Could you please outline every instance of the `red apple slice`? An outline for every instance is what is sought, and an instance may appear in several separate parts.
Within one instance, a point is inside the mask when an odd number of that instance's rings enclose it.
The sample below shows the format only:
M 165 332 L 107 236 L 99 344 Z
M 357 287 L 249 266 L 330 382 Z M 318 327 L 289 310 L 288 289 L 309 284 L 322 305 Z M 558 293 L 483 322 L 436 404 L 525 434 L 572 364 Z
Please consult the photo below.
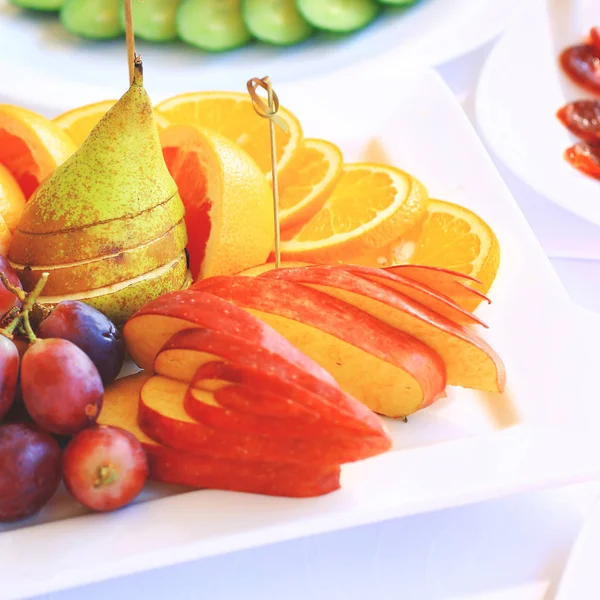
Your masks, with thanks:
M 269 350 L 308 373 L 333 385 L 337 385 L 333 377 L 324 369 L 311 360 L 265 323 L 233 304 L 213 295 L 204 295 L 201 291 L 190 289 L 183 291 L 169 293 L 152 300 L 129 319 L 124 328 L 124 336 L 130 356 L 137 365 L 146 370 L 152 370 L 154 360 L 159 351 L 172 335 L 178 331 L 192 327 L 203 327 L 242 338 L 255 345 Z
M 368 437 L 382 437 L 382 447 L 389 447 L 391 443 L 379 421 L 371 430 L 365 430 L 364 421 L 359 421 L 352 428 L 334 423 L 321 418 L 321 400 L 315 396 L 309 401 L 312 405 L 312 411 L 305 407 L 307 391 L 294 385 L 286 385 L 285 381 L 259 372 L 220 362 L 208 362 L 199 368 L 192 383 L 192 387 L 213 393 L 215 401 L 224 410 L 214 410 L 191 394 L 186 395 L 185 408 L 189 415 L 212 428 L 256 435 L 268 435 L 275 437 L 331 438 L 333 443 L 338 439 Z M 277 407 L 280 414 L 265 414 L 270 407 Z M 357 401 L 352 401 L 364 410 L 368 410 Z M 345 420 L 353 425 L 350 419 Z
M 443 394 L 446 385 L 445 368 L 439 356 L 427 346 L 414 338 L 395 329 L 368 314 L 329 295 L 300 284 L 261 277 L 217 277 L 197 283 L 194 287 L 234 302 L 270 325 L 335 376 L 342 388 L 376 412 L 390 416 L 405 416 L 433 402 Z
M 470 286 L 480 283 L 477 279 L 468 275 L 440 267 L 406 264 L 389 267 L 384 269 L 392 274 L 401 275 L 421 283 L 451 298 L 459 305 L 468 311 L 472 311 L 483 301 L 491 304 L 489 297 Z
M 137 422 L 139 397 L 142 386 L 152 376 L 144 372 L 117 380 L 105 390 L 103 407 L 98 419 L 99 424 L 120 427 L 133 434 L 142 444 L 147 454 L 151 480 L 200 488 L 217 489 L 277 496 L 300 497 L 312 497 L 327 494 L 339 488 L 340 467 L 336 465 L 319 466 L 283 463 L 216 459 L 211 456 L 189 454 L 158 443 L 144 434 Z
M 328 267 L 333 269 L 340 268 L 370 280 L 387 286 L 398 291 L 444 317 L 456 323 L 467 325 L 477 324 L 487 328 L 487 325 L 476 316 L 459 305 L 450 297 L 420 282 L 397 273 L 393 273 L 389 270 L 365 266 L 344 265 Z
M 444 360 L 449 384 L 492 392 L 502 392 L 505 384 L 505 370 L 501 359 L 489 345 L 469 328 L 459 325 L 434 312 L 400 292 L 387 286 L 358 276 L 348 271 L 325 266 L 276 270 L 266 273 L 260 278 L 279 279 L 304 284 L 341 300 L 364 311 L 401 331 L 405 332 L 429 346 Z
M 284 439 L 267 436 L 240 435 L 211 428 L 190 417 L 185 409 L 186 394 L 190 394 L 196 401 L 206 403 L 207 410 L 216 411 L 227 410 L 215 401 L 213 393 L 188 387 L 187 384 L 160 376 L 153 376 L 144 383 L 140 395 L 138 423 L 144 433 L 160 443 L 194 454 L 208 454 L 216 458 L 324 465 L 340 464 L 360 460 L 385 452 L 390 446 L 390 440 L 381 436 L 340 438 L 324 436 L 319 439 L 310 439 L 289 437 Z
M 463 325 L 478 325 L 488 327 L 481 319 L 455 302 L 455 300 L 444 293 L 402 273 L 394 273 L 389 269 L 381 269 L 359 265 L 318 265 L 309 263 L 293 262 L 281 262 L 280 270 L 298 267 L 328 267 L 332 269 L 342 269 L 393 288 L 450 320 Z M 453 281 L 450 287 L 457 296 L 465 293 L 478 299 L 485 298 L 482 294 L 467 287 L 465 292 L 464 286 L 454 275 L 458 275 L 466 281 L 475 280 L 451 271 L 442 271 L 437 276 L 441 280 L 441 286 L 445 285 L 448 274 L 452 274 Z M 275 269 L 275 263 L 267 263 L 238 273 L 247 277 L 260 277 Z M 434 273 L 438 273 L 440 269 L 434 269 Z M 427 274 L 433 278 L 437 275 Z
M 336 385 L 332 385 L 286 361 L 284 357 L 267 349 L 240 338 L 211 330 L 197 328 L 178 332 L 169 339 L 158 354 L 154 363 L 154 369 L 157 374 L 186 382 L 198 379 L 197 371 L 204 364 L 221 360 L 241 368 L 222 369 L 222 373 L 228 373 L 231 381 L 244 385 L 253 390 L 261 389 L 281 399 L 271 404 L 275 416 L 290 416 L 294 407 L 308 409 L 312 421 L 320 421 L 358 434 L 385 435 L 380 419 L 361 403 L 344 392 Z M 260 410 L 264 411 L 266 406 L 260 405 Z

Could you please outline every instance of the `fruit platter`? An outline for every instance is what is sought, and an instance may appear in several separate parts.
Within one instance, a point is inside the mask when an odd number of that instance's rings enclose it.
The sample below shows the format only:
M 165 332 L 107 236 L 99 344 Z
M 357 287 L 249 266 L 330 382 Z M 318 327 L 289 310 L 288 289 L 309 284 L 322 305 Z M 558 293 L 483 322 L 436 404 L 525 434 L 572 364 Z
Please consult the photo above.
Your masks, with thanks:
M 0 104 L 1 332 L 0 413 L 0 551 L 4 594 L 27 596 L 200 557 L 598 475 L 600 443 L 591 427 L 598 414 L 585 398 L 595 391 L 594 351 L 600 325 L 577 314 L 457 103 L 435 73 L 399 73 L 384 80 L 373 70 L 355 88 L 356 69 L 292 85 L 248 78 L 248 89 L 191 91 L 153 103 L 143 83 L 154 67 L 130 51 L 130 84 L 118 100 L 103 99 L 48 118 L 19 105 Z M 375 87 L 382 93 L 377 111 L 368 110 Z

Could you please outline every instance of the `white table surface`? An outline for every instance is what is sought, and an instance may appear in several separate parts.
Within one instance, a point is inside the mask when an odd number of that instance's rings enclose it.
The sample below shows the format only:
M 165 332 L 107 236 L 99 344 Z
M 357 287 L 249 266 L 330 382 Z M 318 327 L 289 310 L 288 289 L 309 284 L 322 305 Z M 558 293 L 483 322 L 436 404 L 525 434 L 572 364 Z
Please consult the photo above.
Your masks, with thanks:
M 600 489 L 599 482 L 540 492 L 427 514 L 240 552 L 118 579 L 41 597 L 47 600 L 144 599 L 249 600 L 364 600 L 374 598 L 381 600 L 551 600 L 575 538 Z M 499 169 L 525 214 L 575 303 L 589 310 L 600 311 L 600 229 L 548 202 L 522 183 L 499 163 Z M 492 45 L 490 44 L 465 57 L 439 68 L 441 74 L 463 104 L 467 113 L 473 119 L 473 96 L 479 71 Z M 599 589 L 592 597 L 600 597 Z

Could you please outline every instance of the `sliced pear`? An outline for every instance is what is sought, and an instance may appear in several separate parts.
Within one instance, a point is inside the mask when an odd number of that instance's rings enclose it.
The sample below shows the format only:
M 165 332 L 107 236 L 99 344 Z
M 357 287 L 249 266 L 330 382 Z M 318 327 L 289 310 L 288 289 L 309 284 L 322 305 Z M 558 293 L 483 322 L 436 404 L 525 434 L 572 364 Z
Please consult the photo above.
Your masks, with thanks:
M 78 300 L 84 302 L 101 311 L 118 326 L 123 325 L 134 313 L 153 299 L 173 290 L 180 290 L 185 284 L 188 279 L 186 255 L 183 251 L 176 259 L 154 270 L 139 276 L 117 284 L 83 292 L 58 296 L 40 296 L 37 302 L 51 306 L 65 300 Z
M 25 233 L 15 229 L 9 252 L 9 260 L 24 265 L 58 265 L 83 260 L 100 258 L 128 250 L 149 242 L 165 234 L 184 218 L 184 208 L 179 196 L 175 195 L 165 202 L 134 217 L 125 218 L 58 233 L 46 234 Z
M 44 289 L 45 295 L 60 295 L 81 292 L 111 285 L 137 277 L 155 269 L 176 258 L 185 248 L 187 241 L 187 234 L 184 221 L 180 221 L 177 225 L 162 236 L 144 245 L 99 259 L 88 259 L 65 265 L 47 265 L 30 267 L 12 262 L 25 290 L 30 292 L 45 271 L 50 274 Z

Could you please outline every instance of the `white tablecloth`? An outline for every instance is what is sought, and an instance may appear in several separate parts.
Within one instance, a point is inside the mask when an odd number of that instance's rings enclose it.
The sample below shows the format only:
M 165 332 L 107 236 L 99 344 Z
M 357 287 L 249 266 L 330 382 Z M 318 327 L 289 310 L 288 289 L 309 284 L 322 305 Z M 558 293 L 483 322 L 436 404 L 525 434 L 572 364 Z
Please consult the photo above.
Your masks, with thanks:
M 575 537 L 600 490 L 600 482 L 504 499 L 417 516 L 227 555 L 163 569 L 45 596 L 47 600 L 145 599 L 246 600 L 458 600 L 551 600 Z M 548 202 L 518 180 L 503 165 L 497 164 L 574 301 L 589 310 L 600 311 L 600 229 Z M 468 56 L 441 67 L 439 71 L 458 97 L 473 120 L 473 95 L 479 71 L 490 49 L 490 44 Z

